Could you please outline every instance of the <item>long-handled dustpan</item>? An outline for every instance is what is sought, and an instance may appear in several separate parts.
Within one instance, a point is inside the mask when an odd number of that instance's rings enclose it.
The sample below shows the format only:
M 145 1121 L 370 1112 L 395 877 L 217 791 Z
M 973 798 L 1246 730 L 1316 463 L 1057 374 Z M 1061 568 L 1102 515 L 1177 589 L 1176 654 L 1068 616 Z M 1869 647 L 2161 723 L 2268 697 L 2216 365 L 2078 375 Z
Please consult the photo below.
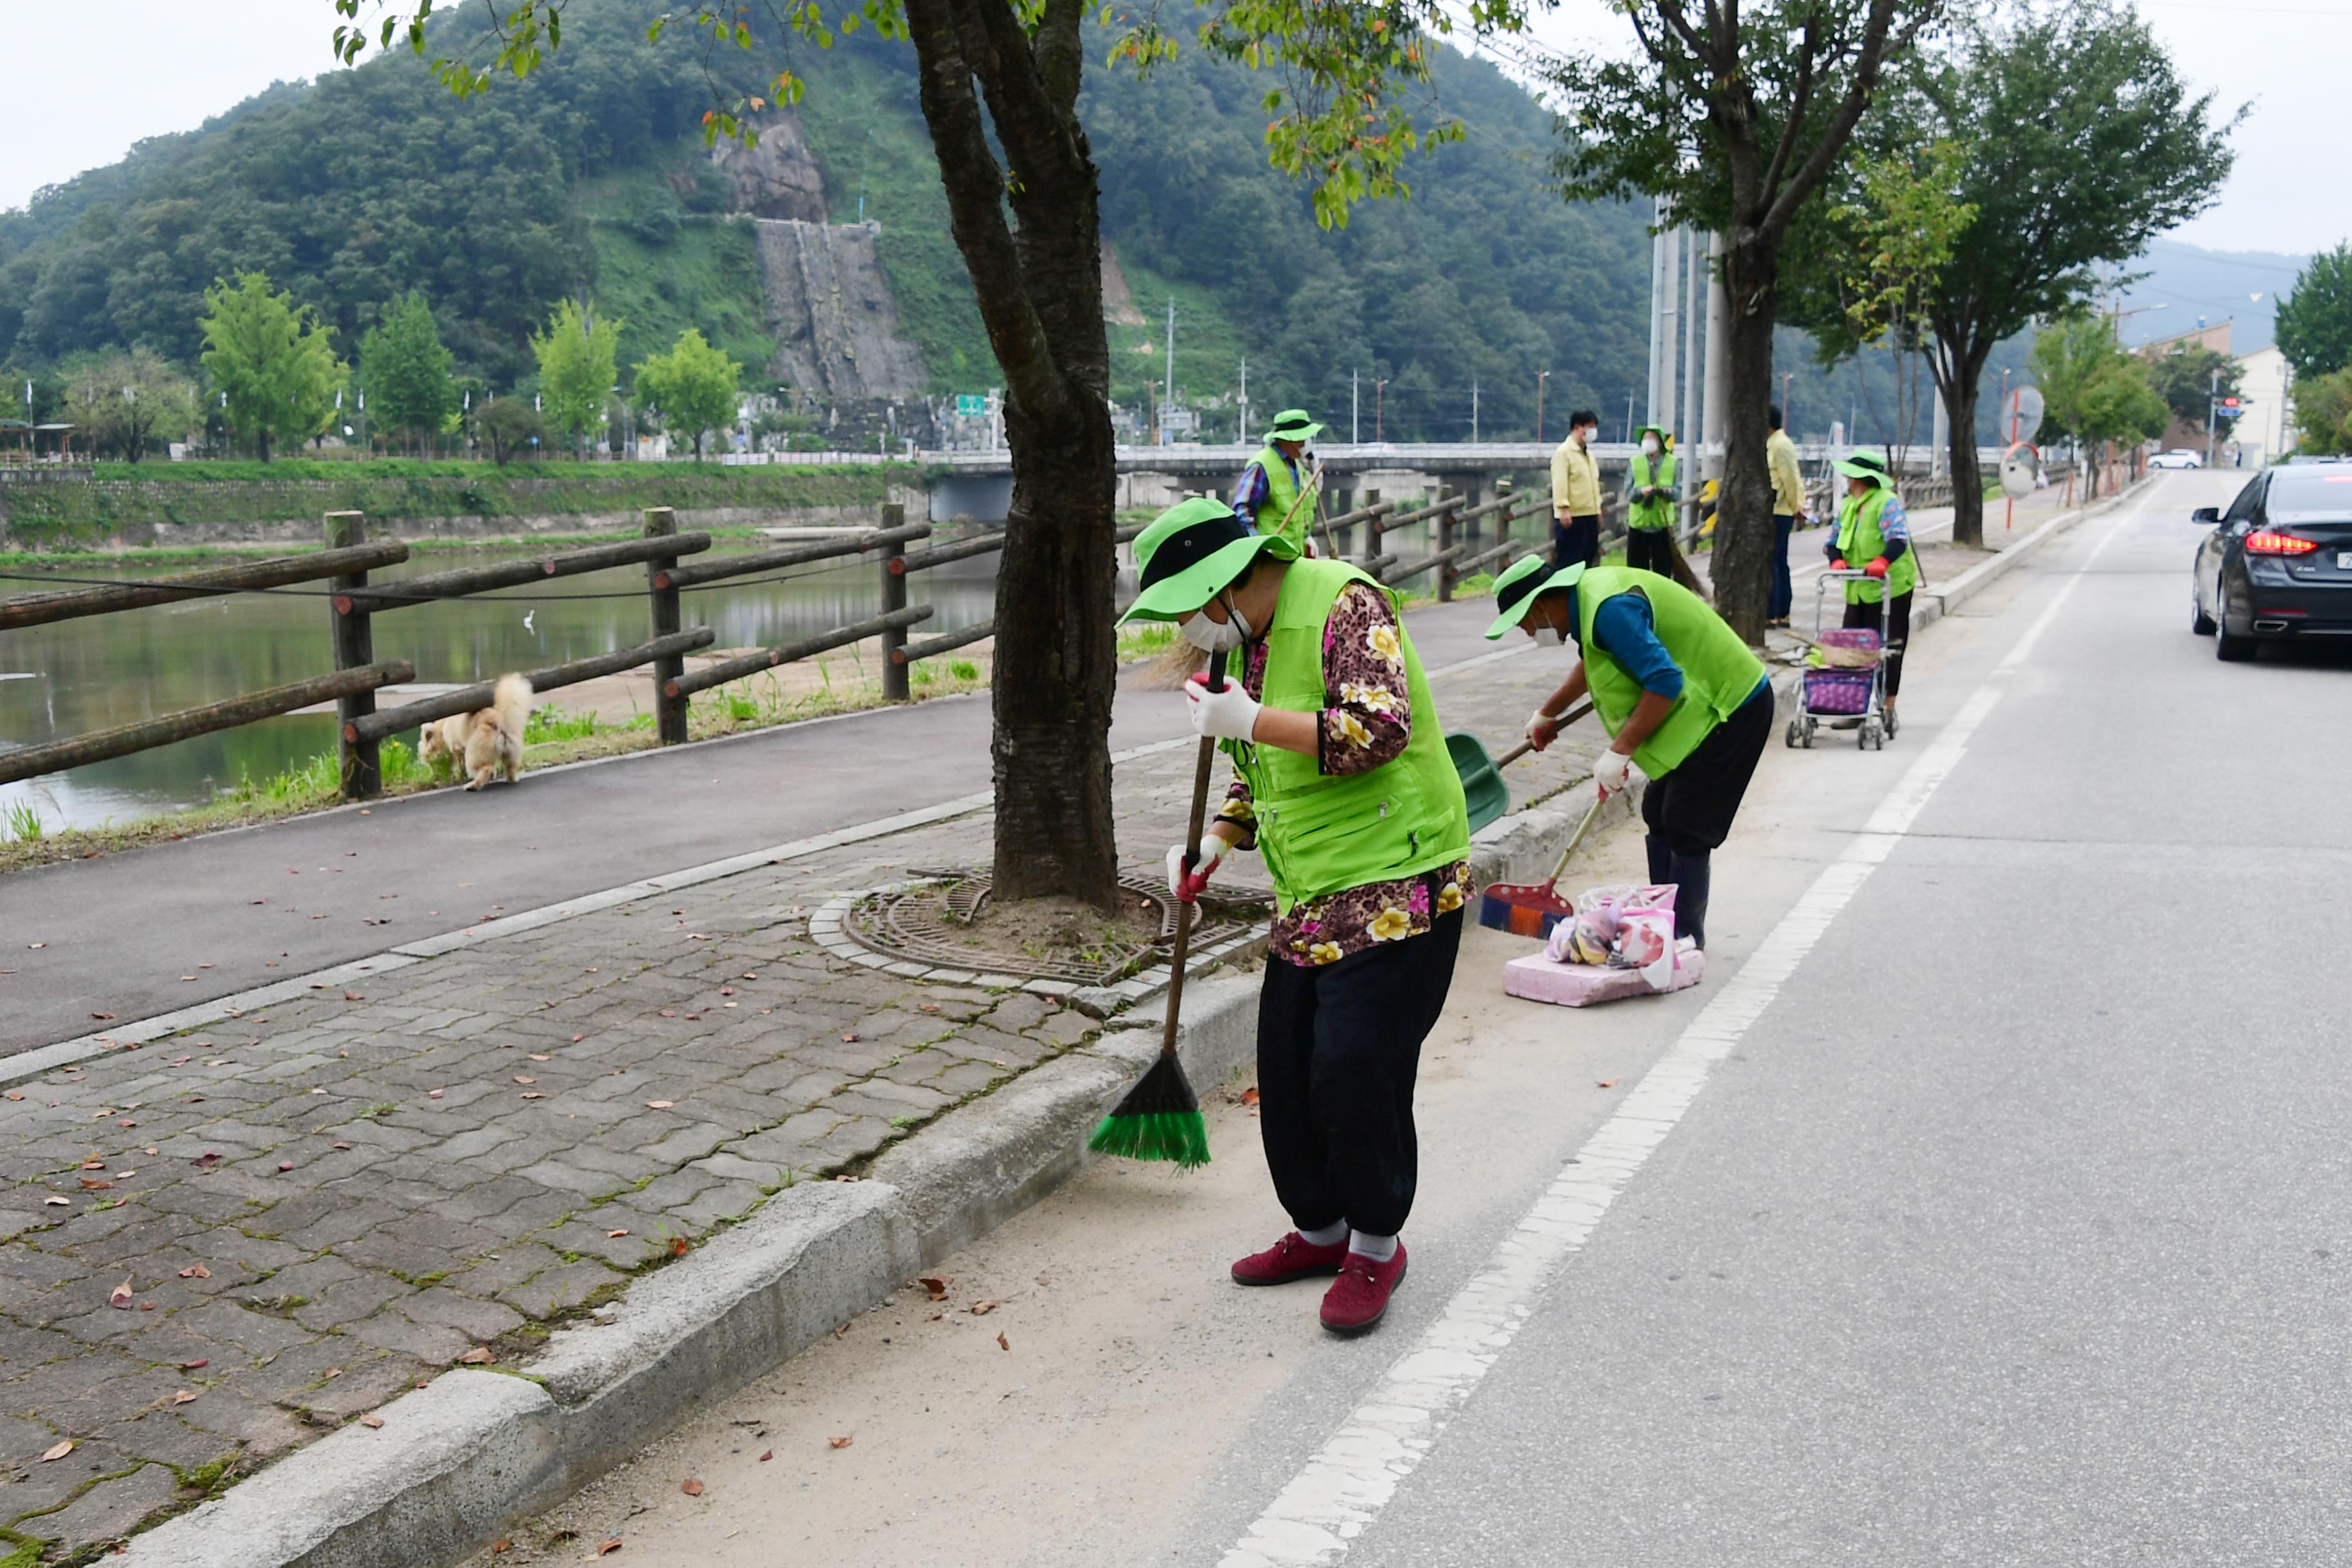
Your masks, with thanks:
M 1531 742 L 1523 741 L 1497 759 L 1490 759 L 1480 740 L 1467 732 L 1449 732 L 1444 740 L 1464 787 L 1471 831 L 1475 834 L 1510 810 L 1510 795 L 1499 771 L 1532 751 Z M 1562 731 L 1591 711 L 1591 704 L 1587 701 L 1571 708 L 1559 721 Z
M 1574 904 L 1558 896 L 1555 887 L 1569 860 L 1594 824 L 1605 801 L 1596 789 L 1594 800 L 1555 863 L 1548 879 L 1542 884 L 1491 884 L 1483 892 L 1479 915 L 1481 925 L 1528 937 L 1547 937 L 1559 920 L 1574 915 Z

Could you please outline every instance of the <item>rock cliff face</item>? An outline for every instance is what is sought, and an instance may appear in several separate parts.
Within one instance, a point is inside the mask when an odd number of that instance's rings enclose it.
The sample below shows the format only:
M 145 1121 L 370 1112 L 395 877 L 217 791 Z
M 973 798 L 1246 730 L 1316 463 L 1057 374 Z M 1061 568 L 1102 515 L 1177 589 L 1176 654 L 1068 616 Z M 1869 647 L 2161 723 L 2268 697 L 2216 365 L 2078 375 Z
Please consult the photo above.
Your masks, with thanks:
M 756 224 L 770 326 L 778 347 L 772 373 L 803 397 L 838 408 L 879 400 L 919 400 L 927 389 L 928 376 L 920 353 L 902 331 L 888 283 L 876 250 L 878 224 L 833 225 L 786 219 L 760 219 Z
M 761 218 L 824 223 L 827 217 L 822 177 L 797 115 L 780 115 L 761 122 L 758 144 L 747 149 L 721 140 L 713 151 L 712 162 L 732 178 L 732 211 Z

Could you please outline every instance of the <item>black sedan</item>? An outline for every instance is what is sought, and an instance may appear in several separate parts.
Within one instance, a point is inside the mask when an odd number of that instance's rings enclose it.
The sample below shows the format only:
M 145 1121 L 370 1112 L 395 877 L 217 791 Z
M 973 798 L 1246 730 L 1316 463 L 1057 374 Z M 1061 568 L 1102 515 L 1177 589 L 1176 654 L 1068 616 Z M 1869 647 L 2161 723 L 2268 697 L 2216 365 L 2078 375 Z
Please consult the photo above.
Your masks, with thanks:
M 2252 658 L 2263 639 L 2352 635 L 2352 462 L 2296 464 L 2269 469 L 2252 478 L 2227 509 L 2200 508 L 2191 520 L 2214 526 L 2199 548 L 2193 573 L 2193 631 L 2216 637 L 2216 656 L 2226 662 Z

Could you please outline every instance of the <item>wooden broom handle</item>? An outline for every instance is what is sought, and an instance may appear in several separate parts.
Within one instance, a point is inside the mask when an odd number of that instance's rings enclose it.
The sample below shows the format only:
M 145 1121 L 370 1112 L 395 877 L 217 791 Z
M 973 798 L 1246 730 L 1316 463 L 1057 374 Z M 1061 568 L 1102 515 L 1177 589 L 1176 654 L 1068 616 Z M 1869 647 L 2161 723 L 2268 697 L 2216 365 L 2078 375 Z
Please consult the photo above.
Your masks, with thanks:
M 1163 1058 L 1175 1056 L 1181 992 L 1184 983 L 1194 904 L 1179 899 L 1161 1047 Z M 1200 742 L 1188 826 L 1181 863 L 1188 874 L 1197 862 L 1199 843 L 1203 831 L 1215 743 L 1213 738 L 1204 735 Z M 1210 654 L 1207 686 L 1212 692 L 1223 689 L 1227 654 L 1221 650 Z
M 1559 719 L 1559 727 L 1563 730 L 1592 711 L 1592 703 L 1589 700 L 1573 707 Z M 1532 749 L 1532 742 L 1524 741 L 1507 752 L 1493 764 L 1498 770 L 1528 754 Z

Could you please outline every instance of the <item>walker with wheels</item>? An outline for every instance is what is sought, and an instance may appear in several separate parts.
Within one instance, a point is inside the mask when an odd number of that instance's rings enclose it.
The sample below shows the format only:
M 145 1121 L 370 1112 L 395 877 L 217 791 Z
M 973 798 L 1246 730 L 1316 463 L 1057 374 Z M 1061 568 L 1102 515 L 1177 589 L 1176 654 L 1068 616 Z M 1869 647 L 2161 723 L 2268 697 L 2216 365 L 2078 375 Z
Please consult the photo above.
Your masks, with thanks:
M 1872 580 L 1865 572 L 1825 570 L 1817 577 L 1815 625 L 1809 667 L 1804 670 L 1799 713 L 1789 721 L 1783 736 L 1786 746 L 1811 748 L 1824 720 L 1835 727 L 1851 721 L 1859 747 L 1879 751 L 1897 731 L 1896 717 L 1885 705 L 1884 658 L 1888 600 L 1884 592 L 1877 602 L 1878 627 L 1825 626 L 1827 603 L 1832 585 L 1837 587 L 1843 619 L 1843 585 L 1849 583 Z

